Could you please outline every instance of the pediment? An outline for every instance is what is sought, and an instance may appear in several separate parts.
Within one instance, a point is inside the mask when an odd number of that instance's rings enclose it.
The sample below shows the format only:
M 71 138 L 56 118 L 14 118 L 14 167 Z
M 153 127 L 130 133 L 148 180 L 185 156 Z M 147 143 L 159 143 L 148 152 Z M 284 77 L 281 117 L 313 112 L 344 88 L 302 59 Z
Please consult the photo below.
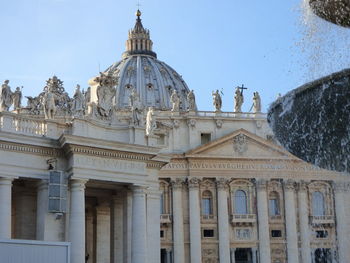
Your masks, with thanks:
M 295 157 L 279 146 L 263 138 L 249 132 L 243 129 L 239 129 L 232 133 L 191 150 L 186 153 L 186 157 L 213 158 L 247 158 L 270 159 L 290 159 Z

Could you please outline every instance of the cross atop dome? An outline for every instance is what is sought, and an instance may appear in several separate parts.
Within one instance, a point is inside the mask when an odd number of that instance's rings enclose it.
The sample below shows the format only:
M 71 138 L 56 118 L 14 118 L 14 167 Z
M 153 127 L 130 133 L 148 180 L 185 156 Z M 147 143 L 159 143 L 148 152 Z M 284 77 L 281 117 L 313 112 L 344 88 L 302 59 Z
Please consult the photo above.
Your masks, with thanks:
M 137 18 L 136 21 L 135 25 L 133 29 L 129 30 L 128 36 L 128 40 L 126 42 L 126 50 L 123 54 L 123 57 L 125 57 L 138 54 L 151 55 L 149 56 L 157 57 L 155 52 L 152 51 L 153 42 L 150 38 L 150 34 L 149 30 L 144 28 L 141 21 L 141 18 L 140 18 L 142 14 L 140 10 L 138 9 L 136 13 Z

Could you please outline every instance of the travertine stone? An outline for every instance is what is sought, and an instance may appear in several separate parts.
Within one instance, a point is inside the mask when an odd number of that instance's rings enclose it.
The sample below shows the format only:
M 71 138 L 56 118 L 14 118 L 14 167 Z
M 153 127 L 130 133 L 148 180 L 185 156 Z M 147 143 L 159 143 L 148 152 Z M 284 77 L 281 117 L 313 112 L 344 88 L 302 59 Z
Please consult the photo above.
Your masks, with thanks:
M 229 262 L 230 258 L 230 237 L 229 220 L 228 215 L 227 198 L 227 194 L 226 187 L 227 183 L 225 179 L 224 178 L 220 178 L 217 182 L 218 194 L 218 221 L 219 243 L 219 258 L 220 262 Z
M 298 185 L 298 200 L 299 222 L 300 231 L 301 249 L 301 262 L 303 263 L 307 263 L 311 262 L 310 235 L 311 231 L 309 227 L 309 221 L 308 217 L 309 213 L 308 204 L 307 187 L 307 183 L 304 181 L 300 181 Z
M 190 255 L 191 263 L 202 263 L 201 248 L 201 235 L 200 216 L 200 212 L 199 189 L 199 178 L 191 178 L 188 183 L 189 185 L 189 197 L 190 219 Z
M 11 237 L 11 208 L 12 200 L 11 195 L 12 183 L 13 179 L 11 178 L 0 177 L 0 201 L 1 199 L 0 206 L 0 239 L 10 239 Z

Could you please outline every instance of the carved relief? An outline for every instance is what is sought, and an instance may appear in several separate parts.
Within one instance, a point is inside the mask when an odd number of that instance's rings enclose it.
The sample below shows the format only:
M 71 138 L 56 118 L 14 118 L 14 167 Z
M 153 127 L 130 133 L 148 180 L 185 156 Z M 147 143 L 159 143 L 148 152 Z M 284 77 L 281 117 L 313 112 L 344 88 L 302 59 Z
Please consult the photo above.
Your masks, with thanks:
M 216 120 L 215 123 L 216 123 L 216 127 L 218 128 L 222 128 L 223 122 L 223 120 Z
M 235 231 L 235 236 L 236 240 L 247 241 L 252 239 L 252 230 L 249 228 L 236 228 Z
M 196 120 L 194 119 L 189 119 L 187 122 L 188 126 L 192 128 L 195 128 L 196 124 Z
M 171 182 L 172 188 L 175 190 L 181 190 L 185 181 L 183 178 L 176 178 L 172 181 Z
M 191 178 L 188 180 L 188 187 L 191 188 L 197 188 L 199 187 L 200 179 L 195 177 Z
M 239 134 L 233 138 L 233 147 L 235 152 L 240 153 L 244 153 L 248 148 L 247 137 L 243 134 Z

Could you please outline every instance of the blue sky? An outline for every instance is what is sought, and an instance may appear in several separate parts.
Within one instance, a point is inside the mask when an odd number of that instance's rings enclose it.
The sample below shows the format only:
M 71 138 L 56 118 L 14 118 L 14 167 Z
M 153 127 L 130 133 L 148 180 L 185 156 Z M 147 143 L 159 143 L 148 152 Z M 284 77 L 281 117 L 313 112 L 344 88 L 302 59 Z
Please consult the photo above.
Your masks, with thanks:
M 251 105 L 251 98 L 254 91 L 260 91 L 264 110 L 275 99 L 278 93 L 284 93 L 314 78 L 334 70 L 349 66 L 338 62 L 334 53 L 338 51 L 335 45 L 329 53 L 332 63 L 324 59 L 321 64 L 328 65 L 326 69 L 322 68 L 317 60 L 316 74 L 310 74 L 310 50 L 305 50 L 305 29 L 300 22 L 300 0 L 275 0 L 263 1 L 257 0 L 247 1 L 241 0 L 195 1 L 141 0 L 142 21 L 145 27 L 150 29 L 155 51 L 160 59 L 175 69 L 184 79 L 190 88 L 195 90 L 199 110 L 212 110 L 211 91 L 216 89 L 223 90 L 223 111 L 232 111 L 234 87 L 243 84 L 248 87 L 243 110 L 248 111 Z M 55 74 L 64 81 L 65 89 L 72 95 L 77 82 L 86 89 L 88 80 L 121 58 L 128 30 L 134 26 L 137 1 L 103 0 L 13 0 L 0 2 L 1 17 L 0 82 L 8 78 L 13 91 L 16 86 L 24 86 L 23 94 L 33 96 L 41 92 L 47 79 Z M 348 31 L 342 30 L 342 40 L 348 46 Z M 341 56 L 349 64 L 348 56 Z M 336 66 L 329 67 L 336 60 Z M 316 51 L 313 46 L 311 53 Z

